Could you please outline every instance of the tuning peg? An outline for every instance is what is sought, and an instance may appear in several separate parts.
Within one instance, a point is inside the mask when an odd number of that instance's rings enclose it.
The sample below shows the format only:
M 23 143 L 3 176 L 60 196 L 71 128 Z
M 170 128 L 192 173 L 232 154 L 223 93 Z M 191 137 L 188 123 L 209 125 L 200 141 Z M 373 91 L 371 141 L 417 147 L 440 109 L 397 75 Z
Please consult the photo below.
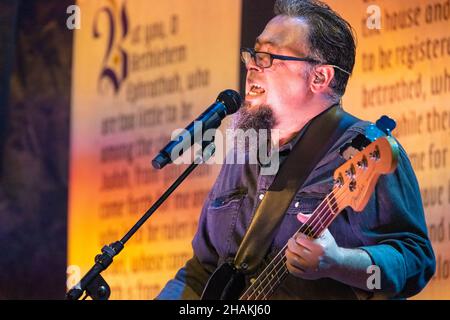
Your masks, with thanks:
M 354 179 L 356 172 L 354 165 L 352 164 L 349 169 L 346 170 L 345 173 L 348 178 L 353 179 Z
M 381 118 L 376 121 L 376 126 L 387 135 L 390 136 L 391 136 L 391 132 L 396 128 L 396 124 L 395 120 L 385 115 L 384 114 Z
M 364 155 L 363 157 L 359 162 L 358 160 L 357 165 L 358 169 L 362 169 L 363 170 L 367 169 L 368 165 L 368 162 L 366 157 Z
M 380 158 L 381 157 L 379 148 L 377 147 L 375 147 L 374 151 L 369 153 L 369 155 L 372 160 L 378 161 Z
M 334 187 L 339 188 L 341 188 L 344 184 L 344 180 L 342 176 L 342 174 L 338 174 L 340 175 L 335 179 L 333 181 Z

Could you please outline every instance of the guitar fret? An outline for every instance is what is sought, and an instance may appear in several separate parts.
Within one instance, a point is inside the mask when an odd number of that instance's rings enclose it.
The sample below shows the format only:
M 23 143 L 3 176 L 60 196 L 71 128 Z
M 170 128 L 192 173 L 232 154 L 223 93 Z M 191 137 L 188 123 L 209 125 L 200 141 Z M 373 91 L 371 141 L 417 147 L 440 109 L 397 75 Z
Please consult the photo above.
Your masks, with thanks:
M 328 210 L 332 213 L 330 214 L 335 215 L 340 212 L 338 212 L 337 202 L 332 193 L 330 193 L 325 199 L 326 203 L 328 207 Z
M 325 197 L 324 201 L 325 207 L 320 210 L 315 210 L 311 219 L 317 224 L 321 225 L 315 230 L 311 235 L 315 237 L 319 236 L 331 223 L 334 219 L 338 212 L 337 207 L 338 209 L 337 202 L 332 192 Z M 324 221 L 319 215 L 326 216 L 330 216 L 333 218 L 328 221 Z

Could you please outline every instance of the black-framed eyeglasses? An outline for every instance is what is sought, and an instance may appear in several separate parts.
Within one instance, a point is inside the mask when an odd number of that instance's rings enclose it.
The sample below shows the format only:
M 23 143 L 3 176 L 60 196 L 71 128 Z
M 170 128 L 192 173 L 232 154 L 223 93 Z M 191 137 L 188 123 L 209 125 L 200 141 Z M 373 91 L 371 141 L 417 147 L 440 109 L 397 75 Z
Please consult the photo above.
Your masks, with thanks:
M 274 54 L 266 52 L 260 52 L 250 48 L 241 48 L 241 59 L 243 63 L 247 66 L 249 62 L 250 62 L 252 58 L 256 65 L 261 68 L 270 68 L 272 65 L 274 59 L 284 60 L 291 61 L 303 61 L 315 64 L 322 64 L 331 66 L 349 75 L 350 77 L 351 73 L 350 72 L 336 65 L 331 64 L 327 64 L 315 59 L 308 57 L 301 58 L 297 57 L 287 56 Z
M 311 63 L 321 63 L 318 60 L 308 57 L 301 58 L 297 57 L 287 56 L 274 54 L 266 52 L 260 52 L 250 48 L 241 48 L 241 58 L 242 62 L 246 65 L 253 59 L 256 65 L 261 68 L 270 68 L 272 65 L 274 59 L 292 61 L 303 61 Z

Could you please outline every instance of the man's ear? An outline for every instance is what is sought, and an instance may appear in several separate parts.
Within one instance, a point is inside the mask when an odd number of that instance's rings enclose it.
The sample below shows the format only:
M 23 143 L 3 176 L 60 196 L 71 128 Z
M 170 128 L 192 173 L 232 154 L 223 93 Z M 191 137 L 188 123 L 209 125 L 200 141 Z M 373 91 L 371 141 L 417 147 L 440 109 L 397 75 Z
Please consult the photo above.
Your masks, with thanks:
M 321 65 L 314 68 L 314 72 L 312 73 L 311 84 L 311 91 L 315 93 L 321 93 L 325 91 L 328 87 L 334 76 L 334 69 L 332 66 L 328 65 Z

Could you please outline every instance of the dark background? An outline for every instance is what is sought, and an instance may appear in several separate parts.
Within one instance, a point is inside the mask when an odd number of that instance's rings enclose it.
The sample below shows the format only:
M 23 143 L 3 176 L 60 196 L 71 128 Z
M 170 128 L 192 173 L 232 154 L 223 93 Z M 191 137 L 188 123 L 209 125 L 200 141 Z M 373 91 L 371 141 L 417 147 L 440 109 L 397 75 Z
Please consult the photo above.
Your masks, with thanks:
M 73 33 L 65 27 L 66 9 L 70 2 L 65 0 L 49 1 L 24 1 L 0 0 L 0 152 L 1 156 L 0 181 L 0 299 L 37 299 L 62 298 L 65 292 L 67 227 L 68 164 L 69 154 L 71 62 Z
M 0 299 L 64 299 L 66 279 L 68 174 L 70 143 L 70 111 L 73 32 L 66 28 L 67 7 L 75 1 L 59 0 L 0 0 L 0 251 Z M 272 15 L 274 0 L 243 0 L 242 46 L 253 46 L 254 40 Z M 241 83 L 244 75 L 242 71 Z

